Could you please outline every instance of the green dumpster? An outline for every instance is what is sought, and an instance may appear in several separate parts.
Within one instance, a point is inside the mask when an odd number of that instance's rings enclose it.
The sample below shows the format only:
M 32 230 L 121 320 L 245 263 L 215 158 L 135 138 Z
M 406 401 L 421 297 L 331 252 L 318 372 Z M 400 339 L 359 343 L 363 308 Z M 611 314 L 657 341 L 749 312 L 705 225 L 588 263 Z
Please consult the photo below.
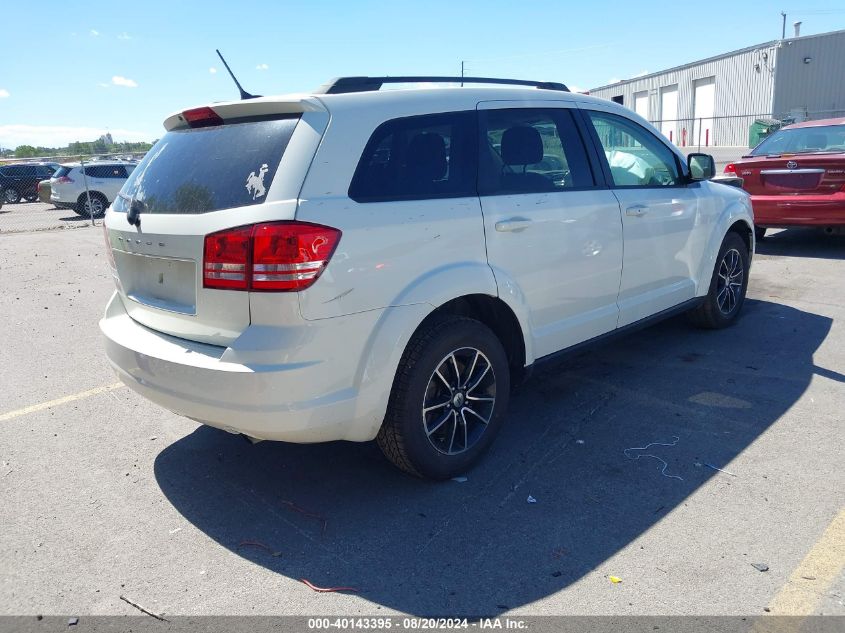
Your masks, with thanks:
M 774 119 L 756 119 L 750 127 L 749 134 L 749 148 L 755 147 L 767 137 L 782 126 L 782 122 Z

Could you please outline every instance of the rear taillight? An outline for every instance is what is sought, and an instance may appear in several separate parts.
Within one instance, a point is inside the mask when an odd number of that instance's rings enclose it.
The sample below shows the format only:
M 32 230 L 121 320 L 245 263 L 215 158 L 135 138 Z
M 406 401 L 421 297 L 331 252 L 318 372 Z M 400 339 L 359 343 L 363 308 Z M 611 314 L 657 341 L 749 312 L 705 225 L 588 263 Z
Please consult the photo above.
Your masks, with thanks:
M 220 125 L 224 124 L 222 119 L 211 107 L 200 107 L 182 112 L 182 117 L 191 128 L 199 128 Z
M 251 238 L 253 227 L 239 227 L 239 228 L 223 231 L 208 235 L 205 239 L 203 268 L 204 272 L 204 286 L 211 288 L 221 288 L 241 290 L 248 290 L 248 276 L 251 257 Z
M 56 179 L 56 182 L 59 183 L 65 184 L 74 182 L 72 179 L 66 176 L 63 176 Z
M 734 163 L 730 163 L 725 166 L 724 171 L 725 174 L 731 174 L 736 175 L 737 173 L 736 167 Z
M 337 229 L 309 223 L 291 221 L 285 222 L 265 223 L 225 230 L 206 236 L 203 266 L 203 285 L 207 288 L 259 291 L 299 291 L 312 285 L 326 267 L 341 237 L 341 232 Z

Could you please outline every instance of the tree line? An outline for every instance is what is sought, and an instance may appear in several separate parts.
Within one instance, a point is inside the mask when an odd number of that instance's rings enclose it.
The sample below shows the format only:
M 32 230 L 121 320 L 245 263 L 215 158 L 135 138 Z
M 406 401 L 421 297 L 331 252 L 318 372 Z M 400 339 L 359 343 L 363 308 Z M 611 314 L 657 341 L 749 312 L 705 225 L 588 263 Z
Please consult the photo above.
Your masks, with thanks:
M 144 142 L 116 142 L 108 145 L 103 139 L 88 142 L 72 142 L 68 146 L 57 148 L 27 145 L 20 145 L 13 150 L 9 149 L 1 150 L 0 155 L 7 158 L 24 158 L 103 154 L 112 153 L 129 153 L 146 152 L 152 147 L 152 143 Z

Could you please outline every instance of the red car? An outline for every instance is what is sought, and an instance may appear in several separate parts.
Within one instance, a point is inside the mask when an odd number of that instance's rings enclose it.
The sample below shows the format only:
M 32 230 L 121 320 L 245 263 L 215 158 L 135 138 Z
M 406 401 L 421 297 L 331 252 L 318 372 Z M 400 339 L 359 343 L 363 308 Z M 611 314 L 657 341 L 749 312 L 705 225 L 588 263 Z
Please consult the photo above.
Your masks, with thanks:
M 743 188 L 751 195 L 756 227 L 755 232 L 758 240 L 764 237 L 766 228 L 800 226 L 820 226 L 830 233 L 845 230 L 845 119 L 839 118 L 799 123 L 783 127 L 760 143 L 747 155 L 725 167 L 725 173 L 744 178 Z

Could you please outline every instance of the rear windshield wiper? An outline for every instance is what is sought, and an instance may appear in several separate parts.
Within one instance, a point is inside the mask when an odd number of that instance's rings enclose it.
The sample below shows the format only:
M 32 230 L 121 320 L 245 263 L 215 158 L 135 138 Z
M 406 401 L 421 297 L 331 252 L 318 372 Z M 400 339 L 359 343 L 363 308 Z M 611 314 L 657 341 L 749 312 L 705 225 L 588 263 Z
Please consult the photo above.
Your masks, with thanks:
M 141 222 L 140 215 L 146 206 L 142 201 L 132 198 L 130 204 L 129 212 L 127 214 L 127 220 L 129 224 L 140 228 Z

